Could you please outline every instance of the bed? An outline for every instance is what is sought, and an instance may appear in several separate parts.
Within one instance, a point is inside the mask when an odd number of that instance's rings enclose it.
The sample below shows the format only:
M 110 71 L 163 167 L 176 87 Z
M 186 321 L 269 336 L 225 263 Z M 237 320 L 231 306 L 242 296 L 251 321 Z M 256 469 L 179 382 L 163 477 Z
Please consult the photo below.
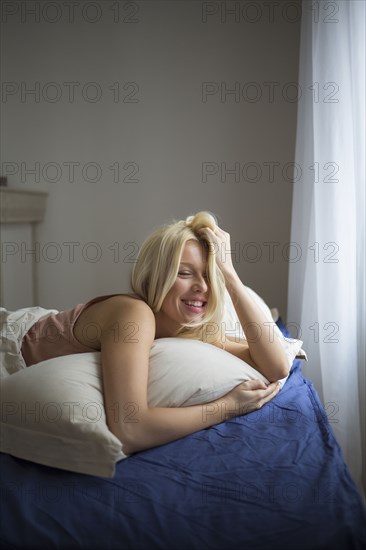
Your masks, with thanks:
M 302 375 L 301 361 L 295 358 L 289 377 L 278 395 L 258 411 L 228 420 L 168 444 L 132 455 L 117 463 L 113 477 L 101 477 L 72 472 L 35 463 L 3 453 L 0 454 L 1 495 L 0 542 L 2 548 L 67 549 L 185 550 L 258 549 L 284 550 L 359 549 L 366 547 L 366 528 L 364 504 L 345 464 L 326 414 L 312 383 Z M 276 323 L 284 335 L 289 335 L 280 317 Z

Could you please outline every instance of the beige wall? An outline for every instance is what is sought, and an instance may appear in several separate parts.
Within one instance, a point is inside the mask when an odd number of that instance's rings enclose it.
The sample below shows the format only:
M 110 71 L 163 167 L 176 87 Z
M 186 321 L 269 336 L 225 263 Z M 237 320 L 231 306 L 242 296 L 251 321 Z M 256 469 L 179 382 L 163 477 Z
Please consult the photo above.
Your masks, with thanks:
M 297 102 L 293 83 L 297 81 L 300 19 L 292 1 L 270 8 L 267 2 L 241 2 L 228 3 L 239 10 L 234 14 L 224 13 L 224 2 L 75 2 L 74 14 L 61 1 L 57 12 L 54 3 L 41 2 L 39 15 L 23 11 L 36 3 L 8 2 L 14 13 L 3 14 L 2 105 L 1 171 L 8 176 L 9 185 L 49 190 L 47 215 L 37 234 L 40 254 L 38 266 L 40 306 L 66 308 L 100 294 L 127 291 L 133 258 L 146 235 L 159 224 L 206 208 L 216 213 L 223 228 L 231 233 L 237 270 L 243 281 L 263 296 L 271 307 L 276 305 L 285 317 L 287 305 L 288 250 L 292 194 L 291 169 L 294 153 Z M 224 170 L 240 169 L 236 175 Z M 26 93 L 33 87 L 37 94 Z

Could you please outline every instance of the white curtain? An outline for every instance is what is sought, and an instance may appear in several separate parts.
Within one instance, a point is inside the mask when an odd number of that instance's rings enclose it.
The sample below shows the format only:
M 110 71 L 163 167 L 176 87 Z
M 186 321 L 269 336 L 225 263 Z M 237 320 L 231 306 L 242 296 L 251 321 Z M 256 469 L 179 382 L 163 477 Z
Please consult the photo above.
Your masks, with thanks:
M 365 238 L 365 0 L 311 2 L 303 1 L 300 55 L 298 119 L 296 150 L 296 175 L 294 181 L 291 241 L 298 252 L 289 266 L 289 293 L 287 318 L 289 329 L 302 339 L 310 361 L 303 364 L 303 375 L 312 380 L 322 400 L 330 422 L 354 480 L 361 490 L 366 481 L 365 468 Z

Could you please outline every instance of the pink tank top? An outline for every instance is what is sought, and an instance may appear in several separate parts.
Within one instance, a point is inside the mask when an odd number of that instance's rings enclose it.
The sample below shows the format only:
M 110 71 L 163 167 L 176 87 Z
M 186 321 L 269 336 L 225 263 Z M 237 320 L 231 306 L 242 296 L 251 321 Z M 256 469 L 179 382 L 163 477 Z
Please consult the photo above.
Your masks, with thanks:
M 41 319 L 33 325 L 23 338 L 21 349 L 22 355 L 27 366 L 52 358 L 66 355 L 96 351 L 94 348 L 88 347 L 80 343 L 75 337 L 73 331 L 74 325 L 82 312 L 88 307 L 93 304 L 118 295 L 124 295 L 137 296 L 131 293 L 125 294 L 116 294 L 101 296 L 93 299 L 84 304 L 78 304 L 74 308 L 60 312 L 56 314 L 51 314 Z M 99 340 L 100 335 L 97 326 L 90 327 L 90 337 Z

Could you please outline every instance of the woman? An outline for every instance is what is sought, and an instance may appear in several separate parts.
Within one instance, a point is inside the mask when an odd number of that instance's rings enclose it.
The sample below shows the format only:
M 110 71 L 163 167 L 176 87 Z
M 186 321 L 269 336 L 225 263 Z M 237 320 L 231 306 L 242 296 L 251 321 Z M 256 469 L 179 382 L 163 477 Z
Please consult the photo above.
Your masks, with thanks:
M 100 350 L 106 415 L 109 428 L 122 442 L 124 454 L 130 454 L 169 442 L 232 417 L 256 410 L 275 396 L 280 389 L 276 381 L 288 375 L 288 363 L 280 342 L 270 337 L 270 330 L 260 330 L 269 323 L 241 282 L 232 264 L 229 234 L 220 229 L 212 215 L 207 212 L 200 212 L 193 217 L 159 228 L 143 244 L 132 273 L 133 294 L 102 296 L 68 311 L 50 315 L 36 323 L 24 337 L 21 350 L 27 366 L 54 356 Z M 147 401 L 149 355 L 154 339 L 177 336 L 202 340 L 221 347 L 245 361 L 262 373 L 271 383 L 267 386 L 257 379 L 240 384 L 223 397 L 210 404 L 210 415 L 203 415 L 202 405 L 182 408 L 149 408 Z M 256 326 L 255 336 L 245 341 L 236 342 L 217 334 L 223 320 L 225 285 L 231 297 L 243 329 Z

